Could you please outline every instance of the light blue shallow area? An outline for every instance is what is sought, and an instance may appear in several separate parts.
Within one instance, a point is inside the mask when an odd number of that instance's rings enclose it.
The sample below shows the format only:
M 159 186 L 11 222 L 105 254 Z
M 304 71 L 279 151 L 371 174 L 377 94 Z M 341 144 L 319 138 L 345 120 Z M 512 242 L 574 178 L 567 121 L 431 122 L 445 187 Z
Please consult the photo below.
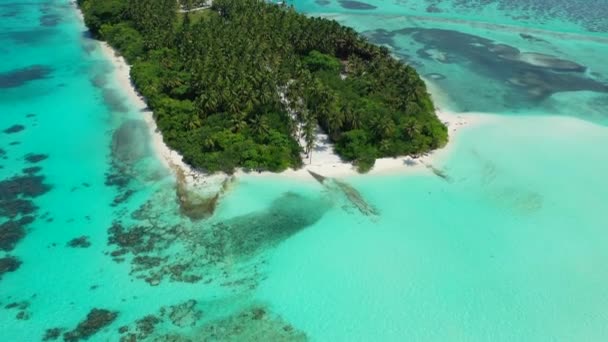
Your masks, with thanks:
M 95 42 L 89 39 L 71 4 L 62 0 L 0 3 L 0 77 L 35 65 L 49 68 L 47 76 L 0 89 L 0 132 L 18 123 L 26 128 L 14 134 L 0 133 L 0 147 L 7 157 L 0 160 L 0 182 L 23 174 L 24 167 L 39 166 L 50 191 L 33 199 L 36 219 L 12 251 L 0 251 L 0 258 L 11 255 L 23 262 L 16 271 L 3 274 L 0 280 L 0 329 L 3 341 L 38 341 L 48 328 L 74 329 L 94 307 L 119 312 L 115 321 L 91 337 L 90 341 L 118 341 L 121 325 L 136 333 L 135 321 L 149 314 L 162 318 L 154 332 L 141 340 L 167 339 L 166 333 L 192 340 L 218 339 L 249 340 L 286 340 L 299 338 L 298 331 L 315 341 L 599 341 L 608 339 L 608 248 L 608 180 L 608 156 L 603 147 L 608 145 L 606 93 L 601 90 L 557 91 L 549 96 L 530 98 L 540 84 L 517 85 L 506 69 L 493 72 L 501 63 L 500 53 L 480 55 L 443 42 L 419 40 L 452 34 L 463 41 L 471 35 L 516 48 L 523 53 L 540 53 L 581 64 L 586 71 L 533 70 L 543 79 L 575 81 L 592 88 L 607 81 L 608 70 L 600 57 L 608 52 L 602 17 L 590 15 L 588 25 L 578 17 L 556 15 L 520 18 L 519 1 L 494 1 L 491 6 L 467 8 L 462 1 L 435 2 L 442 12 L 426 11 L 433 1 L 366 1 L 377 10 L 347 10 L 337 1 L 297 1 L 296 8 L 311 15 L 328 15 L 357 29 L 417 67 L 433 85 L 433 95 L 443 109 L 501 114 L 461 113 L 476 125 L 464 129 L 451 144 L 449 156 L 433 165 L 447 174 L 447 180 L 429 172 L 377 176 L 363 176 L 345 179 L 378 214 L 366 217 L 335 187 L 281 178 L 248 176 L 240 178 L 223 197 L 213 218 L 195 222 L 180 214 L 175 195 L 175 181 L 152 153 L 142 117 L 113 81 L 112 69 Z M 160 241 L 145 256 L 162 258 L 164 278 L 151 286 L 145 279 L 152 271 L 137 268 L 130 253 L 114 259 L 110 227 L 119 221 L 127 230 L 143 227 Z M 176 323 L 170 318 L 171 306 L 195 299 L 197 304 Z M 172 279 L 166 268 L 179 264 L 201 280 Z M 68 248 L 65 243 L 84 234 L 92 244 L 87 248 Z M 608 5 L 596 0 L 580 11 L 603 13 Z M 267 312 L 262 321 L 242 314 L 254 306 Z M 24 159 L 29 153 L 49 155 L 34 165 Z M 551 13 L 573 12 L 559 1 Z M 376 34 L 408 29 L 419 30 L 393 33 L 390 41 Z M 26 309 L 6 308 L 9 304 L 27 302 Z M 565 83 L 540 83 L 545 86 L 565 87 Z M 126 151 L 126 160 L 117 160 L 118 151 Z M 116 179 L 127 182 L 123 186 L 109 184 Z M 131 195 L 120 203 L 112 204 L 124 194 Z M 29 318 L 17 319 L 21 311 Z
M 273 273 L 260 289 L 260 296 L 276 305 L 276 310 L 319 340 L 511 341 L 516 340 L 545 341 L 551 340 L 568 341 L 573 340 L 600 341 L 606 338 L 608 293 L 605 284 L 608 274 L 601 265 L 608 257 L 605 247 L 608 240 L 605 230 L 608 186 L 602 175 L 608 168 L 608 161 L 601 149 L 587 147 L 608 142 L 607 129 L 571 119 L 555 118 L 501 119 L 464 133 L 445 168 L 450 177 L 449 182 L 434 176 L 402 176 L 356 179 L 351 181 L 370 202 L 382 210 L 379 220 L 365 219 L 337 210 L 325 216 L 323 221 L 278 248 L 271 264 Z M 578 135 L 576 144 L 563 139 L 567 131 Z M 505 127 L 514 131 L 504 134 Z

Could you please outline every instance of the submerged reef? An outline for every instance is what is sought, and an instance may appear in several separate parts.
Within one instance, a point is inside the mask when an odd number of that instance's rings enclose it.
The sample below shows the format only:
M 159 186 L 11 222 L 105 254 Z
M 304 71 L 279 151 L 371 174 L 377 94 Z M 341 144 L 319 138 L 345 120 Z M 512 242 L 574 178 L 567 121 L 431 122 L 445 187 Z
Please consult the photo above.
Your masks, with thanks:
M 34 65 L 32 66 L 3 73 L 0 73 L 0 88 L 14 88 L 19 87 L 29 82 L 36 80 L 44 79 L 48 77 L 51 73 L 52 69 L 46 66 L 40 65 Z M 17 37 L 20 32 L 15 32 L 11 34 Z
M 360 1 L 346 0 L 339 0 L 340 5 L 344 8 L 346 9 L 357 10 L 372 10 L 377 8 L 376 6 L 366 3 Z
M 42 341 L 52 341 L 56 340 L 60 337 L 62 333 L 65 329 L 61 328 L 51 328 L 46 330 L 44 335 L 42 339 Z
M 45 176 L 26 174 L 12 177 L 12 178 L 0 181 L 0 217 L 7 220 L 0 225 L 0 250 L 7 251 L 12 251 L 21 239 L 25 237 L 26 233 L 26 226 L 35 221 L 35 214 L 38 208 L 34 203 L 33 199 L 46 193 L 52 188 L 44 182 Z
M 119 341 L 128 342 L 145 340 L 160 341 L 303 341 L 307 340 L 306 335 L 261 305 L 252 305 L 232 310 L 232 313 L 211 317 L 207 317 L 199 307 L 203 306 L 195 300 L 189 300 L 182 303 L 166 307 L 161 307 L 157 313 L 147 315 L 129 325 L 120 327 L 118 331 L 122 336 Z
M 16 124 L 2 131 L 6 134 L 14 134 L 23 131 L 25 128 L 25 126 L 17 124 Z
M 25 156 L 25 160 L 30 163 L 32 163 L 34 164 L 44 160 L 48 158 L 48 155 L 42 154 L 34 154 L 30 153 Z
M 183 282 L 218 282 L 224 286 L 251 288 L 256 286 L 257 269 L 255 265 L 257 255 L 318 221 L 329 207 L 329 203 L 322 199 L 312 198 L 292 193 L 287 193 L 272 203 L 268 209 L 218 221 L 212 219 L 200 221 L 194 221 L 181 217 L 180 210 L 169 193 L 170 189 L 162 189 L 124 221 L 115 221 L 108 231 L 109 237 L 108 244 L 116 248 L 109 254 L 118 262 L 129 261 L 131 265 L 131 273 L 153 285 L 157 285 L 164 279 Z
M 296 329 L 278 316 L 273 314 L 263 307 L 257 306 L 252 308 L 241 311 L 231 316 L 207 323 L 201 329 L 196 336 L 196 340 L 207 341 L 306 341 L 307 338 L 304 332 Z
M 162 326 L 166 330 L 172 330 L 179 331 L 183 328 L 190 329 L 199 323 L 203 315 L 202 311 L 198 308 L 198 304 L 196 300 L 192 299 L 175 305 L 161 307 L 157 313 L 147 315 L 137 320 L 132 324 L 128 326 L 123 326 L 118 329 L 118 332 L 123 335 L 120 340 L 123 342 L 145 340 L 154 335 L 158 326 Z M 168 335 L 156 334 L 154 341 L 162 341 L 167 340 Z
M 117 312 L 101 309 L 93 308 L 87 315 L 86 319 L 79 323 L 75 329 L 64 333 L 63 337 L 65 342 L 75 342 L 83 339 L 87 339 L 96 334 L 100 330 L 109 325 L 115 320 L 118 315 Z
M 511 96 L 517 95 L 523 101 L 508 101 L 514 103 L 518 106 L 529 106 L 530 102 L 539 103 L 555 93 L 575 91 L 591 91 L 603 93 L 608 93 L 608 84 L 602 83 L 586 74 L 587 67 L 572 61 L 545 54 L 530 52 L 522 52 L 518 48 L 479 36 L 453 30 L 426 28 L 405 28 L 400 30 L 388 31 L 383 29 L 366 32 L 371 41 L 390 45 L 394 48 L 399 48 L 393 38 L 405 34 L 423 46 L 416 51 L 419 58 L 444 64 L 451 64 L 456 63 L 475 67 L 475 71 L 496 80 L 509 85 Z M 525 39 L 534 39 L 526 34 Z
M 29 320 L 31 313 L 27 310 L 31 304 L 27 301 L 22 301 L 20 302 L 14 302 L 6 305 L 4 309 L 10 310 L 14 310 L 12 309 L 18 310 L 17 314 L 15 316 L 16 319 L 21 320 Z
M 7 256 L 0 258 L 0 280 L 1 280 L 4 274 L 16 271 L 21 265 L 21 261 L 14 257 L 10 256 Z
M 88 236 L 80 236 L 82 237 L 75 238 L 71 240 L 67 243 L 67 246 L 73 248 L 87 248 L 91 246 L 91 242 L 89 240 Z

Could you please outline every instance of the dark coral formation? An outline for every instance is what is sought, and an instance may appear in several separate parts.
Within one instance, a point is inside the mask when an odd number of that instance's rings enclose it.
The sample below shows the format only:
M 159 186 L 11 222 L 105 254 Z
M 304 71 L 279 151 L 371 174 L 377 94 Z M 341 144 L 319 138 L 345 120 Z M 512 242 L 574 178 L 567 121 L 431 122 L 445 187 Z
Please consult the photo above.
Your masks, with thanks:
M 190 300 L 183 303 L 176 305 L 170 306 L 168 310 L 162 309 L 161 313 L 168 311 L 168 317 L 173 325 L 180 327 L 190 327 L 195 325 L 199 320 L 202 316 L 202 312 L 196 308 L 197 300 Z
M 34 164 L 44 160 L 48 158 L 48 155 L 42 154 L 36 154 L 30 153 L 25 156 L 25 160 L 30 163 Z
M 161 323 L 161 320 L 157 317 L 153 315 L 148 315 L 143 318 L 136 321 L 136 326 L 138 333 L 138 338 L 144 339 L 151 335 L 154 331 L 157 324 Z
M 168 210 L 174 212 L 178 211 L 177 205 L 168 193 L 169 189 L 164 189 L 142 206 L 127 219 L 115 222 L 109 229 L 109 245 L 113 245 L 117 248 L 109 254 L 118 262 L 130 260 L 132 274 L 155 286 L 165 279 L 182 282 L 215 281 L 222 285 L 248 289 L 256 286 L 258 273 L 255 264 L 257 255 L 317 221 L 329 207 L 329 203 L 322 199 L 313 199 L 293 193 L 288 193 L 278 199 L 266 210 L 219 221 L 212 220 L 194 221 L 187 219 L 175 220 L 176 216 L 166 215 Z M 158 207 L 165 205 L 172 209 Z
M 29 82 L 36 80 L 44 79 L 48 77 L 51 73 L 52 69 L 46 66 L 38 65 L 34 65 L 29 67 L 18 69 L 4 73 L 0 73 L 0 88 L 10 88 L 19 87 Z M 19 38 L 19 34 L 25 33 L 23 32 L 14 32 L 10 34 L 16 38 Z M 34 31 L 34 33 L 39 33 L 38 31 Z
M 483 37 L 452 30 L 417 28 L 408 28 L 394 31 L 377 30 L 366 34 L 374 42 L 386 44 L 398 49 L 393 38 L 399 35 L 406 35 L 424 46 L 415 52 L 422 59 L 447 64 L 456 63 L 475 67 L 475 72 L 486 76 L 499 82 L 510 85 L 508 98 L 516 96 L 520 101 L 508 101 L 509 106 L 526 106 L 539 103 L 556 93 L 575 91 L 591 91 L 603 93 L 608 93 L 608 85 L 592 78 L 586 73 L 587 67 L 572 61 L 545 54 L 526 52 L 521 51 L 515 47 L 500 43 Z M 529 35 L 523 35 L 524 39 L 536 39 Z M 482 108 L 472 108 L 471 110 L 485 110 Z
M 30 303 L 27 301 L 23 301 L 19 302 L 14 302 L 9 304 L 5 306 L 5 309 L 10 310 L 15 309 L 19 310 L 15 317 L 16 319 L 21 320 L 27 320 L 30 318 L 30 314 L 27 310 L 29 307 Z
M 22 262 L 18 259 L 14 257 L 10 256 L 6 256 L 1 258 L 0 259 L 0 280 L 1 280 L 4 274 L 16 271 L 20 266 Z
M 18 312 L 15 318 L 19 320 L 29 320 L 30 316 L 29 312 L 25 311 L 22 311 Z
M 49 191 L 51 187 L 43 182 L 45 177 L 28 174 L 20 176 L 16 176 L 6 180 L 0 181 L 0 218 L 9 219 L 0 225 L 0 250 L 9 251 L 13 250 L 18 242 L 26 235 L 26 226 L 32 223 L 35 219 L 33 215 L 39 208 L 33 203 L 33 199 L 44 194 Z
M 228 340 L 235 341 L 307 341 L 305 333 L 296 329 L 281 318 L 269 312 L 265 309 L 261 307 L 252 307 L 254 308 L 244 310 L 234 315 L 215 321 L 209 323 L 203 326 L 200 333 L 196 336 L 196 340 L 205 341 L 224 341 Z
M 16 124 L 2 131 L 6 134 L 12 134 L 20 132 L 24 130 L 25 128 L 25 126 L 18 124 Z
M 64 333 L 63 337 L 66 342 L 75 342 L 83 339 L 87 339 L 92 336 L 105 327 L 110 325 L 118 317 L 118 312 L 111 311 L 106 309 L 101 309 L 93 308 L 87 315 L 86 319 L 78 324 L 78 326 L 73 330 Z
M 125 342 L 145 340 L 154 334 L 157 325 L 164 323 L 169 323 L 175 328 L 191 328 L 198 324 L 202 316 L 202 312 L 198 309 L 196 300 L 189 300 L 179 304 L 166 307 L 161 307 L 157 315 L 148 315 L 136 321 L 130 326 L 123 326 L 118 329 L 119 334 L 124 334 L 119 341 Z M 167 339 L 166 335 L 162 336 L 157 336 L 152 340 L 157 341 L 179 341 L 177 340 Z
M 87 248 L 91 246 L 88 236 L 81 236 L 70 240 L 67 244 L 67 246 L 73 248 Z
M 25 236 L 26 232 L 24 226 L 15 221 L 8 221 L 0 225 L 0 250 L 7 251 L 12 251 L 20 240 Z
M 28 167 L 23 169 L 22 172 L 25 174 L 29 175 L 33 175 L 41 171 L 42 169 L 42 168 L 38 166 L 33 166 L 35 167 Z
M 52 341 L 56 340 L 60 337 L 62 333 L 65 329 L 63 328 L 51 328 L 46 330 L 44 335 L 42 339 L 42 341 Z
M 127 342 L 147 340 L 158 341 L 294 341 L 306 341 L 306 335 L 263 306 L 256 305 L 234 310 L 234 313 L 224 316 L 206 317 L 199 308 L 196 300 L 192 299 L 182 303 L 165 307 L 161 307 L 158 313 L 153 315 L 148 315 L 127 326 L 119 327 L 118 332 L 123 335 L 119 341 Z M 163 325 L 163 332 L 157 331 L 156 326 Z
M 348 0 L 339 0 L 340 5 L 344 8 L 346 9 L 357 10 L 372 10 L 377 8 L 376 6 L 366 3 L 358 1 Z

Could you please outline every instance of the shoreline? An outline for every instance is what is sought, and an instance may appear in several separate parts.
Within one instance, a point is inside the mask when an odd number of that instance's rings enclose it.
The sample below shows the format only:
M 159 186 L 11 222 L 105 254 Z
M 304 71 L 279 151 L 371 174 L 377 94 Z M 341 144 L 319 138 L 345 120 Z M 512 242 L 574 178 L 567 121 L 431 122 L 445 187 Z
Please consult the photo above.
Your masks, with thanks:
M 463 128 L 475 126 L 482 123 L 487 115 L 479 113 L 457 113 L 436 109 L 436 113 L 439 119 L 447 126 L 449 138 L 447 145 L 442 148 L 432 151 L 416 158 L 410 156 L 392 157 L 377 159 L 373 169 L 364 174 L 358 173 L 352 164 L 341 160 L 339 156 L 333 152 L 333 145 L 328 142 L 327 135 L 320 133 L 316 136 L 312 162 L 302 153 L 302 159 L 304 163 L 303 167 L 297 170 L 289 169 L 279 173 L 265 171 L 261 172 L 246 172 L 239 169 L 232 175 L 221 173 L 207 174 L 193 168 L 184 162 L 180 154 L 165 144 L 162 134 L 158 128 L 152 112 L 148 107 L 144 99 L 135 88 L 130 77 L 130 66 L 123 57 L 106 42 L 98 41 L 102 53 L 113 66 L 113 77 L 122 92 L 140 113 L 149 130 L 151 146 L 161 163 L 170 170 L 178 178 L 183 179 L 188 187 L 193 188 L 203 193 L 214 194 L 221 192 L 223 185 L 234 177 L 274 177 L 292 179 L 302 181 L 316 181 L 309 173 L 309 170 L 326 177 L 339 178 L 345 178 L 368 175 L 393 175 L 432 172 L 435 164 L 445 159 L 455 144 L 456 138 Z M 435 100 L 443 95 L 430 81 L 424 80 L 431 95 Z
M 194 169 L 183 161 L 181 154 L 165 144 L 162 134 L 158 128 L 152 112 L 148 107 L 143 96 L 137 91 L 130 77 L 130 66 L 123 57 L 106 42 L 102 41 L 98 41 L 102 53 L 113 66 L 113 77 L 117 84 L 121 89 L 123 94 L 141 115 L 148 128 L 150 140 L 149 143 L 156 155 L 158 160 L 168 169 L 173 173 L 177 180 L 182 179 L 188 187 L 196 188 L 199 193 L 202 192 L 213 196 L 221 191 L 224 184 L 233 177 L 224 173 L 206 174 Z

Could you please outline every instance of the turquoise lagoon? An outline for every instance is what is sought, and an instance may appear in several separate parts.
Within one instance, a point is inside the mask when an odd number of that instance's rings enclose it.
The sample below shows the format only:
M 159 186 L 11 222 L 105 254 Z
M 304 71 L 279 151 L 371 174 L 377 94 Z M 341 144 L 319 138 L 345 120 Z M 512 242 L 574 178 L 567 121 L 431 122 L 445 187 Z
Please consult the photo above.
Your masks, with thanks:
M 404 173 L 387 176 L 362 176 L 341 180 L 354 188 L 373 210 L 364 215 L 338 188 L 280 178 L 242 177 L 227 191 L 212 219 L 192 221 L 180 214 L 173 177 L 153 155 L 144 121 L 113 80 L 111 66 L 87 34 L 72 5 L 66 1 L 0 2 L 0 48 L 4 60 L 0 66 L 0 261 L 0 330 L 5 341 L 38 341 L 48 332 L 59 332 L 58 340 L 89 336 L 77 327 L 94 308 L 110 312 L 90 341 L 140 340 L 175 341 L 195 340 L 446 341 L 602 341 L 608 339 L 608 231 L 608 180 L 608 156 L 602 148 L 608 144 L 608 69 L 601 56 L 608 56 L 607 4 L 601 1 L 488 1 L 481 3 L 460 1 L 295 1 L 296 8 L 308 14 L 328 16 L 351 26 L 418 68 L 431 85 L 439 106 L 483 123 L 464 129 L 451 146 L 450 154 L 435 165 L 446 175 Z

